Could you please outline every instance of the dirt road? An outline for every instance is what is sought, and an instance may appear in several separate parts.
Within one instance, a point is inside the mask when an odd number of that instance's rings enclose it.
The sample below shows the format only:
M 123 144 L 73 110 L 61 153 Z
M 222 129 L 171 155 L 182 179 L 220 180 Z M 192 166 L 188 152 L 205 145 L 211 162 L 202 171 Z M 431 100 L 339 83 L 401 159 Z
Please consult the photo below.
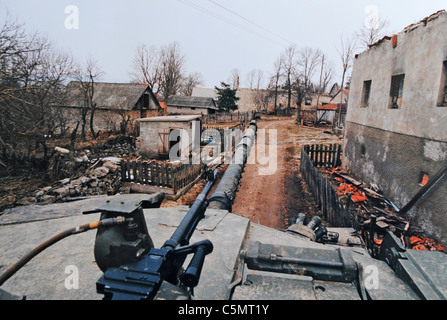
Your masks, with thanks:
M 262 120 L 258 121 L 259 130 L 256 144 L 252 151 L 258 155 L 258 150 L 269 152 L 269 146 L 275 145 L 277 150 L 276 165 L 276 173 L 269 175 L 261 175 L 259 170 L 265 170 L 273 162 L 271 158 L 269 163 L 257 161 L 253 164 L 247 164 L 233 207 L 233 213 L 249 218 L 252 222 L 274 228 L 281 229 L 287 228 L 290 224 L 291 219 L 296 218 L 298 214 L 302 212 L 312 216 L 318 213 L 315 203 L 304 182 L 299 171 L 299 158 L 302 145 L 308 143 L 332 143 L 340 141 L 338 137 L 324 133 L 324 129 L 298 126 L 293 118 L 284 118 L 280 120 Z M 276 128 L 277 141 L 270 139 L 275 136 L 269 133 Z M 268 134 L 264 135 L 262 129 Z

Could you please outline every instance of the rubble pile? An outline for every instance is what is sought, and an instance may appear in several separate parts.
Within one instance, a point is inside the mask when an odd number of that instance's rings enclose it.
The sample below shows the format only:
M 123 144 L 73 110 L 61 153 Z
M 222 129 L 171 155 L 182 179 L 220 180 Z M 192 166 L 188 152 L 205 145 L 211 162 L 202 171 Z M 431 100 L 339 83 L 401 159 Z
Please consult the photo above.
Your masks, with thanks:
M 121 191 L 121 176 L 119 162 L 120 158 L 104 158 L 96 161 L 95 164 L 88 169 L 82 174 L 74 178 L 66 178 L 58 181 L 52 185 L 38 190 L 31 196 L 21 200 L 22 204 L 46 204 L 58 202 L 66 202 L 81 197 L 97 195 L 113 195 Z
M 102 157 L 106 157 L 118 155 L 122 157 L 129 157 L 133 155 L 136 151 L 136 138 L 129 136 L 119 136 L 108 139 L 105 143 L 97 145 L 93 150 L 93 153 Z
M 346 203 L 349 208 L 352 215 L 354 214 L 355 228 L 360 231 L 367 246 L 373 255 L 379 251 L 383 239 L 388 231 L 392 232 L 401 240 L 403 245 L 409 249 L 429 251 L 437 251 L 446 252 L 445 248 L 434 240 L 426 237 L 420 229 L 413 225 L 406 218 L 399 216 L 399 208 L 389 200 L 382 195 L 378 187 L 374 185 L 366 186 L 365 184 L 350 177 L 346 171 L 339 167 L 332 169 L 327 169 L 325 173 L 330 177 L 335 189 L 337 193 Z
M 120 162 L 122 158 L 134 155 L 136 148 L 135 138 L 126 136 L 117 136 L 109 139 L 102 143 L 90 144 L 73 151 L 70 147 L 54 147 L 54 157 L 52 157 L 48 172 L 48 186 L 24 192 L 23 194 L 9 195 L 0 199 L 4 203 L 0 208 L 8 208 L 25 205 L 59 203 L 73 200 L 82 197 L 101 195 L 114 195 L 118 193 L 126 193 L 130 192 L 126 188 L 122 187 Z

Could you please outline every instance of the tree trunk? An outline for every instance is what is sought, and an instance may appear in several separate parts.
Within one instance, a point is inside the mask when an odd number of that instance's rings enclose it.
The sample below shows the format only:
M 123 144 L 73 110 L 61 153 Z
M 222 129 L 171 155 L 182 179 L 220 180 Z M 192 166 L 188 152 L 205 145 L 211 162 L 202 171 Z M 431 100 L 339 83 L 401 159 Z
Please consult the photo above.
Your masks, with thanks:
M 93 139 L 97 139 L 95 138 L 97 137 L 94 129 L 94 118 L 95 108 L 93 108 L 91 109 L 90 122 L 90 129 L 92 136 Z

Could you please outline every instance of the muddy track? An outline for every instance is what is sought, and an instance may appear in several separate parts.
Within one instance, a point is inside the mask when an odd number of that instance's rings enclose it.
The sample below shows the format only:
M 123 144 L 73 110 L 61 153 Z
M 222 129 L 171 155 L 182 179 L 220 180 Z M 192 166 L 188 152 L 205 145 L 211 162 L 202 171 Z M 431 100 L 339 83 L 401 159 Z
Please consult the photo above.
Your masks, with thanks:
M 260 169 L 265 168 L 269 165 L 257 163 L 247 165 L 240 184 L 233 208 L 233 213 L 249 218 L 252 222 L 278 229 L 288 228 L 292 219 L 302 212 L 311 217 L 318 214 L 315 202 L 299 172 L 299 159 L 301 148 L 304 143 L 326 142 L 330 143 L 339 140 L 335 136 L 324 134 L 322 128 L 310 128 L 298 126 L 293 118 L 279 120 L 258 122 L 259 129 L 266 129 L 268 133 L 270 129 L 277 129 L 277 142 L 262 138 L 259 132 L 254 151 L 258 151 L 259 145 L 269 151 L 268 145 L 275 144 L 277 148 L 277 163 L 276 172 L 271 175 L 260 175 Z

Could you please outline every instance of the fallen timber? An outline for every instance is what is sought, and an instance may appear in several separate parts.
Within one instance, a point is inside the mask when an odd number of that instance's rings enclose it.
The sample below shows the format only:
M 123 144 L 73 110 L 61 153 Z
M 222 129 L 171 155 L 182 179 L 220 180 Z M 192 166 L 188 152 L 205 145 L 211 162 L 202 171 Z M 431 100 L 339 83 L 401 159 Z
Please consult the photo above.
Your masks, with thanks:
M 444 247 L 432 239 L 427 238 L 419 228 L 411 223 L 404 215 L 405 209 L 414 203 L 419 196 L 426 194 L 432 185 L 440 179 L 432 179 L 431 183 L 423 188 L 408 205 L 401 210 L 390 200 L 380 193 L 379 188 L 374 185 L 370 186 L 352 177 L 334 162 L 327 150 L 337 150 L 337 148 L 324 146 L 304 146 L 301 157 L 301 171 L 314 196 L 326 222 L 333 226 L 344 227 L 352 226 L 361 233 L 371 255 L 376 256 L 380 249 L 380 246 L 388 231 L 394 233 L 400 240 L 406 248 L 421 250 L 445 251 Z M 446 173 L 442 170 L 437 176 L 441 177 Z

